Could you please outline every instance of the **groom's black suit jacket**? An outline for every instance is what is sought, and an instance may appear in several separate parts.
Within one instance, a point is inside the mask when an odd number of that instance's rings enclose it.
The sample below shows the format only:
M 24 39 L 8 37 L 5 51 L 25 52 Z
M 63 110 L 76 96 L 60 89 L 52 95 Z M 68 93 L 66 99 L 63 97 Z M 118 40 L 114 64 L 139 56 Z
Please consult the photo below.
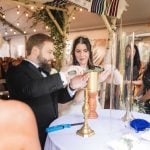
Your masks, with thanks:
M 10 97 L 24 102 L 28 104 L 31 107 L 35 114 L 37 122 L 39 133 L 40 140 L 43 148 L 43 146 L 46 138 L 45 128 L 48 127 L 51 122 L 58 117 L 58 102 L 60 103 L 64 103 L 71 100 L 72 99 L 69 94 L 66 88 L 64 88 L 64 87 L 59 74 L 49 75 L 47 77 L 43 77 L 41 73 L 39 71 L 34 65 L 27 61 L 23 60 L 19 65 L 10 67 L 7 72 L 7 80 L 8 88 L 10 93 Z

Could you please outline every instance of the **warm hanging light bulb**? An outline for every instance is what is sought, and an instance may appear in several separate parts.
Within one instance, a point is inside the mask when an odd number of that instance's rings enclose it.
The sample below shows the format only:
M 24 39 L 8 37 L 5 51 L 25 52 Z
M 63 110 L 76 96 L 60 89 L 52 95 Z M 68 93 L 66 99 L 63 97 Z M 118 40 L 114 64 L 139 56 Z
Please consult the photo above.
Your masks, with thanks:
M 28 32 L 24 31 L 24 35 L 25 34 Z
M 83 10 L 81 7 L 80 9 L 81 13 Z
M 16 25 L 19 26 L 20 24 L 18 21 Z
M 73 16 L 72 19 L 75 20 L 75 16 Z
M 12 30 L 14 29 L 10 28 L 10 32 L 14 31 Z
M 16 32 L 14 30 L 14 35 L 16 35 Z
M 18 10 L 20 7 L 20 5 L 17 5 Z
M 4 13 L 2 17 L 5 18 L 6 16 L 5 17 Z
M 32 11 L 34 8 L 34 6 L 29 7 L 31 8 Z
M 30 15 L 26 12 L 25 15 L 27 17 Z
M 17 15 L 21 14 L 20 13 L 19 9 L 18 11 L 17 9 Z
M 33 29 L 33 32 L 36 32 L 36 29 Z
M 5 32 L 5 35 L 8 35 L 7 29 Z
M 47 25 L 45 28 L 46 30 L 50 28 L 48 27 Z

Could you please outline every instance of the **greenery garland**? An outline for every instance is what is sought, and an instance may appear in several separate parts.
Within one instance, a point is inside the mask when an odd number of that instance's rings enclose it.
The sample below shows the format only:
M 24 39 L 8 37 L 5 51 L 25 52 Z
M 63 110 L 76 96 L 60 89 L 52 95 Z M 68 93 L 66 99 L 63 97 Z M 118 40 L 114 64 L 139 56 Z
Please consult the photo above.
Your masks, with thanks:
M 65 41 L 64 36 L 61 35 L 54 23 L 49 16 L 46 10 L 46 9 L 40 9 L 36 11 L 35 11 L 32 16 L 33 19 L 34 17 L 34 21 L 33 26 L 34 26 L 39 22 L 37 21 L 42 21 L 46 24 L 45 25 L 49 27 L 49 32 L 51 36 L 54 41 L 55 52 L 54 53 L 56 60 L 56 69 L 60 69 L 63 58 L 63 53 L 65 46 Z M 62 11 L 54 10 L 50 10 L 56 20 L 60 26 L 63 31 L 64 28 L 64 13 Z

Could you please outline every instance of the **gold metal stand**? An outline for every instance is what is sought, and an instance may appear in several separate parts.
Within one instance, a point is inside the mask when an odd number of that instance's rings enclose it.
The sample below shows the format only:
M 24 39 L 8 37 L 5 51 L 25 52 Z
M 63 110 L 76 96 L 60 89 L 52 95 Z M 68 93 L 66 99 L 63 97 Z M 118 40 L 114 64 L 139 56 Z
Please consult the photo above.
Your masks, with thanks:
M 84 102 L 85 100 L 83 107 L 82 112 L 83 110 L 84 118 L 84 123 L 80 130 L 78 130 L 76 134 L 83 137 L 89 137 L 95 134 L 95 132 L 89 127 L 88 122 L 89 107 L 88 100 L 88 89 L 86 88 L 84 92 L 85 94 L 85 98 Z

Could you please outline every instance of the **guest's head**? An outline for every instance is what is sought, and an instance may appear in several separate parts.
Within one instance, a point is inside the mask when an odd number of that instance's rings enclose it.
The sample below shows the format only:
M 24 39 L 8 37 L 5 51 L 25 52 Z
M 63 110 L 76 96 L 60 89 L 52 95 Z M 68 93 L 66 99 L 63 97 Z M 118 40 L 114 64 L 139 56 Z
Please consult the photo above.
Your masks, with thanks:
M 140 60 L 140 56 L 138 48 L 135 44 L 134 46 L 133 53 L 133 66 L 137 66 L 138 69 L 140 69 L 141 61 Z M 131 52 L 132 48 L 131 50 L 131 45 L 127 45 L 127 46 L 125 50 L 125 55 L 126 61 L 130 61 L 131 60 L 131 56 L 132 50 Z
M 89 69 L 93 68 L 94 64 L 93 66 L 93 58 L 92 54 L 91 45 L 89 39 L 85 37 L 79 36 L 81 37 L 76 38 L 73 44 L 72 52 L 73 60 L 73 65 L 79 65 L 83 67 L 88 67 Z
M 26 48 L 28 57 L 30 59 L 41 66 L 49 65 L 52 61 L 54 58 L 54 53 L 53 55 L 54 49 L 54 47 L 52 38 L 45 34 L 39 33 L 37 34 L 33 34 L 35 35 L 30 36 L 26 44 Z
M 29 106 L 24 103 L 20 102 L 17 100 L 12 100 L 12 99 L 5 101 L 7 100 L 1 100 L 0 98 L 0 134 L 1 132 L 0 141 L 0 149 L 3 150 L 23 150 L 28 149 L 37 150 L 41 150 L 40 145 L 38 133 L 37 125 L 36 121 L 35 116 L 33 113 L 33 112 Z M 19 141 L 19 142 L 16 141 L 20 140 Z M 26 127 L 25 125 L 26 123 Z

